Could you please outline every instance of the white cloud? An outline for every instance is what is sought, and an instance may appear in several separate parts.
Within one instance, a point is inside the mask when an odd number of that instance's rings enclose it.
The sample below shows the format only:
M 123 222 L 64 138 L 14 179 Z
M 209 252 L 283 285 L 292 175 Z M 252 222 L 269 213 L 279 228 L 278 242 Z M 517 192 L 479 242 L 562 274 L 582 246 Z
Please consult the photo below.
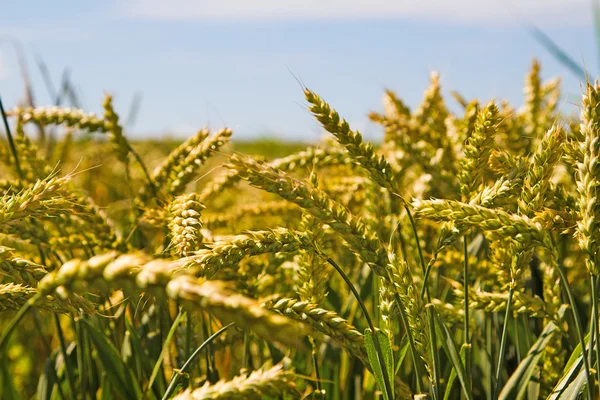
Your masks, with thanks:
M 139 18 L 189 20 L 269 20 L 292 19 L 355 19 L 378 18 L 403 18 L 421 20 L 428 20 L 451 23 L 501 24 L 531 20 L 539 24 L 577 25 L 590 23 L 591 18 L 590 0 L 524 0 L 520 1 L 476 0 L 217 0 L 130 0 L 126 2 L 119 2 L 120 11 L 126 15 Z

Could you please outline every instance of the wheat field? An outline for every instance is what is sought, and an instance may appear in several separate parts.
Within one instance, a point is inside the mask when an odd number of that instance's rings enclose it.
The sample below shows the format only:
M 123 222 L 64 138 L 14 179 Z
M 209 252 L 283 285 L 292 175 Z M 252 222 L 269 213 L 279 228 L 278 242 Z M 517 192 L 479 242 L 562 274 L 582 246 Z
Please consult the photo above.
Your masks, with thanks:
M 382 111 L 370 113 L 370 119 L 384 128 L 383 141 L 375 146 L 363 139 L 322 97 L 304 87 L 305 105 L 328 135 L 322 142 L 282 156 L 247 154 L 231 143 L 232 129 L 202 130 L 182 143 L 130 142 L 109 95 L 104 98 L 103 116 L 63 107 L 3 109 L 8 138 L 0 148 L 2 197 L 0 207 L 0 319 L 0 391 L 2 399 L 444 399 L 600 399 L 600 332 L 598 328 L 600 269 L 600 87 L 597 82 L 585 84 L 577 115 L 560 113 L 563 99 L 559 79 L 542 81 L 537 60 L 525 76 L 524 105 L 518 109 L 501 100 L 469 100 L 455 92 L 452 99 L 443 99 L 438 75 L 433 73 L 420 105 L 412 111 L 392 90 L 384 92 Z

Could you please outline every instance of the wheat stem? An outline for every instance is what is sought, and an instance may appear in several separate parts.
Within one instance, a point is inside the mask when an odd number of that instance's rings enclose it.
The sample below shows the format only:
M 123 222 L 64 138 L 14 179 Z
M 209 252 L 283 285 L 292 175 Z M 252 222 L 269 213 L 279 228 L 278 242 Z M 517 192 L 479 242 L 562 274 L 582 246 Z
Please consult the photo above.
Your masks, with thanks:
M 358 303 L 363 313 L 369 327 L 369 328 L 373 334 L 373 341 L 383 375 L 385 388 L 384 388 L 387 394 L 388 399 L 393 399 L 390 380 L 384 361 L 384 356 L 376 333 L 376 329 L 372 321 L 367 309 L 353 283 L 337 263 L 329 257 L 325 260 L 337 271 L 352 292 Z
M 167 400 L 175 388 L 180 378 L 184 374 L 186 370 L 202 350 L 219 336 L 223 333 L 229 328 L 235 324 L 233 322 L 223 327 L 213 334 L 202 343 L 190 356 L 179 370 L 174 372 L 169 385 L 162 398 L 162 400 Z
M 498 399 L 498 395 L 501 387 L 500 382 L 502 369 L 504 365 L 504 359 L 506 350 L 506 346 L 508 331 L 508 322 L 511 316 L 511 310 L 512 300 L 514 289 L 514 283 L 511 284 L 509 291 L 509 295 L 504 319 L 503 324 L 502 334 L 500 346 L 499 355 L 495 377 L 495 386 L 493 398 L 494 400 Z

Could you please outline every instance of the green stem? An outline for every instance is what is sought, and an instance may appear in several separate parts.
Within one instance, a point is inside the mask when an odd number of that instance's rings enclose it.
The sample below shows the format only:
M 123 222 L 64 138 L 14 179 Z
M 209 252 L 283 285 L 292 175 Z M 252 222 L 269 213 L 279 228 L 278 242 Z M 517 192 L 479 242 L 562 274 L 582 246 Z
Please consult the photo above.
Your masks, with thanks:
M 54 320 L 59 340 L 60 348 L 64 361 L 66 369 L 66 373 L 69 384 L 71 391 L 73 397 L 76 397 L 76 389 L 73 370 L 67 353 L 67 348 L 62 328 L 60 325 L 60 321 L 57 314 L 53 313 Z
M 432 390 L 434 399 L 439 399 L 439 385 L 440 381 L 439 376 L 440 376 L 439 367 L 439 355 L 437 345 L 437 341 L 435 329 L 435 319 L 433 311 L 430 307 L 427 307 L 427 311 L 429 326 L 431 353 L 433 364 L 433 377 Z M 405 205 L 405 210 L 408 215 L 418 251 L 419 259 L 422 271 L 425 274 L 427 270 L 415 222 L 408 205 Z M 423 289 L 426 295 L 428 304 L 431 302 L 430 292 L 428 287 L 424 281 Z
M 2 105 L 2 98 L 0 98 L 0 112 L 2 115 L 2 121 L 4 121 L 4 128 L 6 131 L 6 136 L 8 139 L 8 144 L 13 157 L 15 160 L 15 169 L 17 170 L 17 174 L 22 181 L 24 178 L 23 172 L 21 169 L 21 165 L 19 162 L 19 157 L 17 154 L 17 149 L 11 133 L 10 132 L 10 127 L 8 124 L 8 119 L 6 116 L 6 111 L 4 111 L 4 105 Z
M 508 330 L 508 322 L 511 315 L 511 311 L 512 301 L 514 290 L 514 282 L 511 282 L 507 303 L 505 315 L 503 323 L 502 335 L 497 366 L 495 377 L 495 387 L 494 392 L 493 399 L 497 399 L 499 395 L 501 374 L 504 361 Z
M 437 253 L 436 252 L 431 260 L 427 265 L 425 271 L 423 281 L 423 285 L 421 289 L 420 296 L 421 299 L 423 299 L 428 286 L 428 280 L 430 273 L 431 270 L 437 257 Z
M 515 336 L 515 344 L 517 361 L 517 365 L 521 363 L 522 357 L 520 349 L 521 349 L 521 343 L 519 331 L 519 318 L 514 318 L 513 321 L 514 326 L 513 327 L 516 333 Z
M 394 291 L 394 298 L 397 304 L 400 311 L 400 315 L 402 323 L 408 339 L 415 371 L 417 375 L 416 381 L 416 389 L 418 393 L 422 393 L 421 382 L 421 377 L 425 375 L 424 368 L 422 364 L 422 361 L 417 351 L 416 346 L 404 307 L 398 294 Z
M 411 226 L 414 235 L 419 257 L 421 267 L 424 274 L 426 273 L 426 268 L 423 254 L 422 249 L 420 244 L 420 240 L 418 236 L 418 233 L 414 219 L 410 210 L 407 205 L 406 207 L 405 205 L 405 210 L 408 216 Z M 428 289 L 426 289 L 427 291 L 428 293 Z
M 52 350 L 45 336 L 38 317 L 37 312 L 33 312 L 33 317 L 34 323 L 39 334 L 43 345 L 46 351 L 51 362 L 52 362 Z M 55 380 L 55 384 L 61 399 L 67 399 L 63 391 L 55 366 L 57 365 L 55 361 L 50 370 Z M 2 351 L 0 349 L 0 354 Z
M 594 389 L 593 382 L 590 371 L 590 364 L 586 356 L 586 345 L 583 333 L 583 329 L 579 315 L 577 311 L 577 305 L 567 279 L 564 269 L 560 263 L 557 263 L 556 267 L 560 277 L 565 292 L 566 292 L 575 323 L 576 330 L 582 351 L 582 356 L 586 377 L 588 392 L 588 399 L 594 399 Z M 590 341 L 593 341 L 593 337 L 590 337 Z
M 593 278 L 590 274 L 589 287 L 591 297 L 591 301 L 592 309 L 590 310 L 589 327 L 590 348 L 589 349 L 588 358 L 589 366 L 593 368 L 594 362 L 594 351 L 596 336 L 595 334 L 598 324 L 596 319 L 597 315 L 594 308 L 595 299 L 594 298 L 594 289 Z
M 486 314 L 485 318 L 486 344 L 486 348 L 487 354 L 489 358 L 489 366 L 490 364 L 489 372 L 488 389 L 487 393 L 488 395 L 488 399 L 491 400 L 494 386 L 494 376 L 493 372 L 494 368 L 493 342 L 494 335 L 493 334 L 493 320 L 491 315 Z
M 471 355 L 471 349 L 469 327 L 469 284 L 468 279 L 469 275 L 468 252 L 468 246 L 466 234 L 463 239 L 464 265 L 464 335 L 465 357 L 465 370 L 469 387 L 471 386 L 471 362 L 472 364 Z
M 356 299 L 364 315 L 370 330 L 373 334 L 373 342 L 379 361 L 383 376 L 386 394 L 388 399 L 393 399 L 390 379 L 384 360 L 383 353 L 377 336 L 375 327 L 372 321 L 367 309 L 360 296 L 360 295 L 349 278 L 334 260 L 327 256 L 327 261 L 340 275 L 352 292 Z
M 152 179 L 145 165 L 145 164 L 137 152 L 133 148 L 130 144 L 128 144 L 130 152 L 131 152 L 138 163 L 142 169 L 145 176 L 147 180 L 153 195 L 154 196 L 156 197 L 157 193 L 156 192 L 156 188 Z
M 440 397 L 439 393 L 440 381 L 439 377 L 440 373 L 439 369 L 440 365 L 439 354 L 437 346 L 437 338 L 435 328 L 435 320 L 434 311 L 433 307 L 427 307 L 427 311 L 429 326 L 429 332 L 431 340 L 430 339 L 431 344 L 430 349 L 433 362 L 433 380 L 432 391 L 434 399 L 435 400 L 439 399 Z
M 8 121 L 4 107 L 0 97 L 0 113 L 1 113 L 9 144 L 15 163 L 15 167 L 18 175 L 21 180 L 23 180 L 24 176 L 22 171 L 20 165 L 16 148 L 9 126 Z
M 185 315 L 185 314 L 181 308 L 178 314 L 169 331 L 164 343 L 163 348 L 157 361 L 154 367 L 150 378 L 147 386 L 142 397 L 145 398 L 151 389 L 160 369 L 162 362 L 167 351 L 171 341 L 175 333 L 177 327 Z
M 597 378 L 600 386 L 600 330 L 598 327 L 599 316 L 598 311 L 598 279 L 600 275 L 591 275 L 592 294 L 594 318 L 596 347 L 596 366 Z
M 319 372 L 317 356 L 317 346 L 315 341 L 313 337 L 308 337 L 311 343 L 312 351 L 311 350 L 313 366 L 315 372 L 316 382 L 315 380 L 316 387 L 316 391 L 321 399 L 324 399 L 325 394 L 322 389 L 321 384 L 320 372 Z
M 175 388 L 180 378 L 188 367 L 203 349 L 210 343 L 224 332 L 235 323 L 231 323 L 221 328 L 200 345 L 192 354 L 186 361 L 180 370 L 175 372 L 174 373 L 170 383 L 165 393 L 162 398 L 162 400 L 167 400 Z

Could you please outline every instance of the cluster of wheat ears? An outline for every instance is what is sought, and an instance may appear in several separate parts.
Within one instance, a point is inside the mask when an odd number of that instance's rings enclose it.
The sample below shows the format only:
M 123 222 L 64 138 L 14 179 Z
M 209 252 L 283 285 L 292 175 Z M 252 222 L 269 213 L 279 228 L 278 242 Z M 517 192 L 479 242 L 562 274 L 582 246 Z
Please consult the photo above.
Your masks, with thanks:
M 77 399 L 258 399 L 263 398 L 382 399 L 596 399 L 600 392 L 599 274 L 600 270 L 600 86 L 586 84 L 578 116 L 560 114 L 560 81 L 542 81 L 536 61 L 526 77 L 524 106 L 516 110 L 504 101 L 469 101 L 455 93 L 461 113 L 451 113 L 442 97 L 438 75 L 433 74 L 421 105 L 412 111 L 391 91 L 385 91 L 383 113 L 371 113 L 371 119 L 384 127 L 383 144 L 373 147 L 318 95 L 304 88 L 308 108 L 330 136 L 320 144 L 282 158 L 267 160 L 230 151 L 231 130 L 202 130 L 161 159 L 127 139 L 110 95 L 105 98 L 101 117 L 71 108 L 17 108 L 3 112 L 9 137 L 0 154 L 4 164 L 0 210 L 0 319 L 0 387 L 2 398 Z M 62 129 L 61 140 L 49 140 L 48 131 Z

